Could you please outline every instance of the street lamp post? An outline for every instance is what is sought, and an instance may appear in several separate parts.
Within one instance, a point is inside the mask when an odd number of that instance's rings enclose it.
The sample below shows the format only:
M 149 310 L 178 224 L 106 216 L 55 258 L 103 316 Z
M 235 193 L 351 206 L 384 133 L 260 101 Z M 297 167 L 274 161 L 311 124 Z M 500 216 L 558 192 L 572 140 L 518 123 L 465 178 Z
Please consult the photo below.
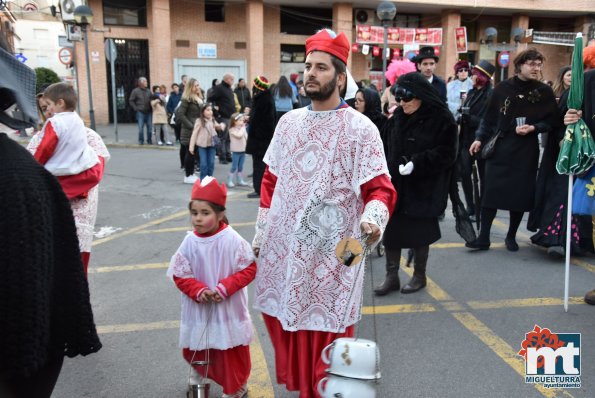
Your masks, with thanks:
M 387 66 L 387 59 L 388 37 L 388 33 L 387 31 L 389 23 L 393 20 L 396 14 L 397 9 L 394 3 L 387 1 L 382 1 L 377 7 L 376 11 L 378 19 L 382 21 L 383 29 L 383 46 L 382 59 L 383 63 L 382 84 L 382 91 L 384 92 L 386 88 L 386 77 L 385 77 Z
M 90 68 L 87 27 L 92 23 L 93 17 L 92 9 L 85 5 L 78 5 L 74 11 L 74 18 L 76 22 L 76 25 L 80 26 L 83 33 L 84 44 L 85 48 L 86 67 L 88 88 L 89 104 L 89 109 L 90 129 L 96 130 L 94 111 L 92 93 L 92 89 Z

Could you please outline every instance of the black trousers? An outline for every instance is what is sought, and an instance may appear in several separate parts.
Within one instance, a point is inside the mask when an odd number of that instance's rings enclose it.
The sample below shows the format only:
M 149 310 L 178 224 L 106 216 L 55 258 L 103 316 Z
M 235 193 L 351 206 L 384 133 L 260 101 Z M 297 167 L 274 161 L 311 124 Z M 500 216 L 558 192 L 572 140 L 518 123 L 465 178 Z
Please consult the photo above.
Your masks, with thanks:
M 195 171 L 195 156 L 190 153 L 189 148 L 189 147 L 185 145 L 181 145 L 184 149 L 184 162 L 185 176 L 187 177 L 193 175 Z
M 50 398 L 58 378 L 63 364 L 64 358 L 63 354 L 59 354 L 51 359 L 50 359 L 46 365 L 33 374 L 28 377 L 17 377 L 6 380 L 0 379 L 0 397 L 5 398 Z
M 266 166 L 266 165 L 263 161 L 264 155 L 252 155 L 253 165 L 253 186 L 256 193 L 260 194 L 261 190 L 261 185 Z

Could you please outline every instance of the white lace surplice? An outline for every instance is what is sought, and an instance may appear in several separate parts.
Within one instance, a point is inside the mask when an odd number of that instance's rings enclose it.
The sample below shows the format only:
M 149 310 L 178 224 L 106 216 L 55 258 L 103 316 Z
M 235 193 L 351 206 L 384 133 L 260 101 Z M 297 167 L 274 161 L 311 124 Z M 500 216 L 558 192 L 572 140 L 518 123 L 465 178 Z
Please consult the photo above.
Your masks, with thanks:
M 98 185 L 89 190 L 87 199 L 71 199 L 70 203 L 75 221 L 80 250 L 82 252 L 91 252 L 94 229 L 97 214 L 99 185 Z M 103 157 L 106 164 L 111 156 L 108 150 L 100 136 L 94 131 L 90 129 L 86 129 L 87 135 L 87 142 L 97 155 Z M 31 139 L 26 149 L 34 155 L 41 141 L 41 134 L 35 134 Z
M 278 177 L 263 233 L 256 281 L 255 308 L 278 319 L 287 331 L 308 330 L 339 332 L 359 320 L 364 270 L 359 273 L 358 280 L 354 280 L 359 266 L 346 267 L 335 258 L 335 246 L 344 237 L 361 237 L 360 220 L 364 207 L 360 191 L 361 185 L 382 174 L 388 174 L 383 148 L 377 128 L 370 120 L 351 108 L 345 108 L 334 111 L 316 112 L 303 108 L 287 114 L 281 119 L 264 160 L 272 174 Z
M 211 348 L 224 350 L 241 345 L 249 345 L 253 337 L 253 329 L 248 307 L 247 288 L 243 288 L 220 303 L 212 304 L 204 304 L 198 303 L 182 293 L 181 298 L 182 303 L 179 347 L 197 350 Z M 247 267 L 255 260 L 250 245 L 232 228 L 228 226 L 217 234 L 206 238 L 199 237 L 190 231 L 172 258 L 167 273 L 168 277 L 194 278 L 209 286 L 212 291 L 221 280 Z M 208 324 L 208 346 L 204 332 Z M 209 320 L 209 311 L 213 312 Z

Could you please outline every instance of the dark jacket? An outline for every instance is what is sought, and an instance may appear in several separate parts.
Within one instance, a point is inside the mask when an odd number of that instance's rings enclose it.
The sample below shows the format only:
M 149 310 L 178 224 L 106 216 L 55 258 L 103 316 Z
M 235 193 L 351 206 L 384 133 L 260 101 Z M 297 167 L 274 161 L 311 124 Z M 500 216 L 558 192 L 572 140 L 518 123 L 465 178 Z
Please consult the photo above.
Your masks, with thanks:
M 238 99 L 238 101 L 240 105 L 240 112 L 242 112 L 243 113 L 246 107 L 251 107 L 251 99 L 250 90 L 246 87 L 242 87 L 244 88 L 237 87 L 234 91 Z
M 430 218 L 440 216 L 446 207 L 449 188 L 450 170 L 456 159 L 457 139 L 457 127 L 452 115 L 446 106 L 439 109 L 422 104 L 419 110 L 411 115 L 405 115 L 400 107 L 394 112 L 394 116 L 385 123 L 385 135 L 388 141 L 387 150 L 387 161 L 393 184 L 398 193 L 398 197 L 395 212 L 415 217 Z M 414 169 L 411 175 L 405 176 L 400 175 L 398 167 L 409 162 L 413 162 Z
M 476 138 L 484 143 L 494 134 L 501 132 L 503 137 L 497 140 L 493 154 L 485 163 L 484 194 L 482 200 L 482 207 L 515 211 L 530 211 L 534 207 L 536 175 L 539 157 L 538 134 L 554 131 L 559 122 L 558 117 L 558 109 L 552 89 L 547 85 L 535 80 L 527 81 L 514 77 L 500 83 L 495 87 L 489 100 L 485 114 L 476 133 Z M 532 133 L 522 136 L 516 133 L 516 117 L 526 117 L 527 125 L 534 125 L 536 130 Z
M 447 103 L 447 87 L 445 81 L 436 75 L 433 75 L 433 79 L 431 83 L 433 87 L 437 90 L 441 99 L 446 103 Z
M 166 107 L 166 110 L 168 114 L 173 114 L 180 101 L 182 96 L 181 92 L 180 91 L 177 95 L 173 90 L 170 94 Z
M 129 99 L 129 103 L 132 108 L 135 112 L 139 111 L 143 113 L 151 113 L 152 109 L 151 104 L 152 95 L 151 91 L 147 88 L 141 89 L 140 87 L 136 87 L 131 93 Z
M 252 106 L 250 114 L 249 131 L 246 149 L 246 152 L 255 156 L 263 157 L 266 152 L 274 134 L 276 118 L 276 110 L 274 100 L 270 90 L 255 94 L 252 101 Z
M 27 150 L 4 134 L 0 134 L 0 206 L 2 213 L 0 220 L 0 365 L 0 380 L 16 376 L 27 377 L 46 365 L 50 359 L 62 356 L 72 357 L 94 353 L 102 347 L 97 334 L 90 301 L 88 284 L 82 263 L 75 225 L 70 204 L 57 180 L 35 160 Z
M 470 90 L 463 104 L 463 107 L 468 107 L 469 109 L 468 113 L 460 115 L 460 135 L 459 139 L 461 150 L 468 150 L 475 139 L 475 134 L 478 128 L 482 118 L 486 111 L 488 99 L 490 98 L 493 88 L 489 85 L 480 89 L 474 88 Z
M 218 107 L 218 113 L 219 117 L 225 119 L 229 119 L 234 112 L 235 114 L 235 105 L 234 94 L 232 90 L 230 85 L 223 81 L 212 89 L 211 93 L 208 98 L 208 101 L 213 103 L 214 105 Z
M 181 144 L 185 145 L 189 145 L 190 140 L 196 119 L 200 116 L 200 105 L 193 101 L 181 100 L 180 106 L 176 114 L 176 118 L 180 115 L 179 119 L 181 123 L 181 131 L 180 140 Z

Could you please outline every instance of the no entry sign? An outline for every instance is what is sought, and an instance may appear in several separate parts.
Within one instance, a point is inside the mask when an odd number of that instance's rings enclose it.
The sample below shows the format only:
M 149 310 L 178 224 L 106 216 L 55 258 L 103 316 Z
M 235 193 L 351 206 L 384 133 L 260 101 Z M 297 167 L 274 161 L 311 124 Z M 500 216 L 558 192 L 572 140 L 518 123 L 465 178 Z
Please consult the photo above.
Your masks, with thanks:
M 71 48 L 64 47 L 59 50 L 58 56 L 61 63 L 65 65 L 70 65 L 73 59 L 73 53 Z
M 508 51 L 502 51 L 498 56 L 498 64 L 499 64 L 501 68 L 507 68 L 510 62 L 510 55 Z

